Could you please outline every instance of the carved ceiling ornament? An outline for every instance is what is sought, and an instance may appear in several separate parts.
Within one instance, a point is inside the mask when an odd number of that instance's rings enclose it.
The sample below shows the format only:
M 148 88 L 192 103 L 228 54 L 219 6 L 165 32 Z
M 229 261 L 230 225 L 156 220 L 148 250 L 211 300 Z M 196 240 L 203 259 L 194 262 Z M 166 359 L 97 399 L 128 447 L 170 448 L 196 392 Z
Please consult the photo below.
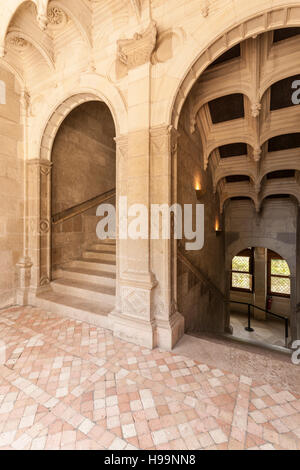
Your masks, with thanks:
M 142 34 L 136 33 L 132 39 L 119 40 L 117 44 L 118 44 L 118 58 L 120 62 L 127 66 L 127 69 L 130 70 L 134 68 L 142 65 L 150 61 L 152 54 L 155 49 L 157 40 L 157 29 L 155 21 L 151 21 L 148 27 Z
M 29 43 L 23 38 L 20 36 L 15 35 L 15 36 L 10 37 L 8 40 L 8 44 L 14 49 L 19 52 L 24 52 L 24 51 L 27 47 Z
M 48 26 L 52 28 L 58 28 L 63 26 L 67 23 L 68 19 L 68 18 L 65 12 L 60 8 L 56 6 L 50 6 L 49 5 L 47 14 L 48 20 Z

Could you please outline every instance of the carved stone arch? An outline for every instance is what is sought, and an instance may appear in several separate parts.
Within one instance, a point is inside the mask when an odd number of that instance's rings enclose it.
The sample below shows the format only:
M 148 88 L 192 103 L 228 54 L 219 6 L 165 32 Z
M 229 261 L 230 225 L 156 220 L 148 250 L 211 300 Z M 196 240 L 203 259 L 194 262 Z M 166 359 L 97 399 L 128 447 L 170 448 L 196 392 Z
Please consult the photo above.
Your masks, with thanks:
M 224 179 L 227 177 L 232 176 L 237 176 L 242 175 L 249 176 L 250 180 L 254 186 L 256 182 L 256 178 L 254 173 L 248 169 L 240 168 L 235 168 L 233 169 L 229 169 L 223 170 L 218 174 L 214 175 L 213 182 L 214 188 L 217 188 L 218 184 Z
M 62 93 L 59 89 L 55 90 L 53 97 L 48 98 L 48 105 L 45 111 L 40 113 L 32 122 L 31 131 L 32 131 L 31 148 L 31 155 L 35 158 L 41 158 L 48 161 L 51 161 L 51 150 L 55 137 L 60 125 L 67 115 L 77 106 L 87 101 L 103 101 L 108 107 L 112 115 L 114 121 L 116 132 L 116 136 L 122 135 L 126 135 L 128 131 L 127 109 L 124 101 L 118 90 L 104 78 L 96 74 L 82 74 L 80 87 L 71 89 L 67 92 Z
M 48 2 L 51 0 L 11 0 L 8 2 L 3 2 L 4 6 L 0 6 L 0 57 L 3 57 L 5 52 L 5 40 L 8 32 L 9 26 L 17 10 L 24 4 L 30 2 L 35 5 L 36 9 L 37 20 L 39 25 L 41 29 L 45 29 L 47 22 L 47 14 Z
M 292 277 L 296 275 L 296 265 L 295 260 L 291 256 L 287 254 L 287 247 L 285 243 L 279 240 L 274 239 L 270 238 L 256 237 L 252 237 L 248 239 L 239 240 L 235 242 L 229 247 L 227 251 L 226 262 L 226 267 L 228 271 L 231 271 L 231 267 L 232 259 L 240 253 L 246 249 L 250 247 L 255 248 L 266 248 L 277 253 L 284 259 L 288 262 Z
M 222 214 L 224 213 L 224 209 L 226 202 L 227 202 L 231 199 L 237 195 L 231 194 L 225 194 L 220 200 L 220 213 Z M 252 201 L 255 207 L 257 212 L 258 212 L 258 202 L 256 197 L 252 194 L 240 192 L 239 195 L 239 197 L 246 197 Z
M 255 146 L 255 144 L 254 139 L 247 138 L 245 135 L 241 135 L 236 137 L 237 136 L 228 137 L 227 139 L 225 138 L 217 142 L 215 142 L 207 146 L 205 150 L 205 159 L 208 163 L 211 156 L 213 152 L 217 150 L 221 147 L 225 145 L 235 144 L 237 142 L 241 142 L 246 144 L 250 146 L 254 152 Z
M 43 45 L 37 41 L 31 36 L 23 31 L 17 31 L 11 30 L 7 35 L 6 37 L 8 41 L 15 38 L 19 38 L 23 40 L 27 43 L 32 45 L 40 54 L 42 57 L 46 62 L 50 69 L 53 71 L 55 70 L 55 66 L 53 52 L 49 50 Z
M 281 7 L 272 7 L 266 8 L 241 21 L 224 30 L 218 37 L 209 43 L 205 49 L 188 63 L 190 55 L 187 50 L 195 50 L 195 38 L 193 38 L 192 43 L 187 43 L 185 47 L 187 54 L 186 64 L 182 64 L 182 57 L 184 57 L 184 50 L 181 56 L 181 70 L 185 70 L 183 78 L 174 83 L 174 92 L 171 96 L 169 103 L 166 107 L 166 120 L 177 129 L 182 108 L 193 86 L 207 67 L 227 51 L 236 45 L 247 39 L 278 28 L 296 27 L 300 27 L 300 6 L 292 3 Z M 178 62 L 174 62 L 174 64 L 169 71 L 170 76 L 178 76 Z
M 239 87 L 235 84 L 230 84 L 222 90 L 216 90 L 211 93 L 207 96 L 203 97 L 202 93 L 200 98 L 192 108 L 190 114 L 190 120 L 193 127 L 196 120 L 198 113 L 203 106 L 207 105 L 210 101 L 227 96 L 234 94 L 240 94 L 247 98 L 251 104 L 252 98 L 250 92 L 243 86 Z
M 269 168 L 262 171 L 258 178 L 258 182 L 260 185 L 266 176 L 274 171 L 294 170 L 300 172 L 300 162 L 295 163 L 297 164 L 290 165 L 288 164 L 284 161 L 282 161 L 280 167 L 277 163 L 276 168 L 277 169 L 271 169 Z
M 8 72 L 12 73 L 16 79 L 21 89 L 23 89 L 25 86 L 25 81 L 23 77 L 19 71 L 8 62 L 4 59 L 1 59 L 0 57 L 0 67 L 1 67 L 5 68 Z
M 264 96 L 269 90 L 272 86 L 280 81 L 299 74 L 299 62 L 294 63 L 296 64 L 289 64 L 289 68 L 279 73 L 274 74 L 274 75 L 264 82 L 262 87 L 260 91 L 260 97 L 262 100 Z M 300 51 L 299 53 L 299 59 L 300 57 Z
M 260 198 L 259 203 L 259 209 L 260 211 L 262 207 L 267 198 L 271 196 L 280 195 L 288 195 L 292 197 L 296 201 L 300 208 L 300 191 L 297 189 L 293 189 L 293 188 L 288 191 L 285 188 L 284 192 L 282 189 L 275 190 L 266 188 Z
M 37 206 L 38 213 L 34 215 L 38 223 L 38 230 L 36 244 L 39 248 L 40 255 L 35 261 L 38 275 L 36 281 L 37 289 L 49 286 L 51 278 L 51 196 L 51 181 L 52 151 L 55 138 L 60 127 L 67 116 L 76 108 L 82 104 L 92 101 L 97 101 L 106 103 L 111 112 L 117 134 L 121 127 L 117 118 L 117 112 L 108 100 L 103 98 L 99 93 L 94 90 L 82 89 L 77 94 L 74 89 L 72 94 L 61 98 L 58 103 L 56 102 L 48 115 L 48 117 L 42 128 L 38 157 L 34 160 L 27 161 L 30 167 L 37 168 L 35 177 L 37 181 L 39 198 L 39 203 Z

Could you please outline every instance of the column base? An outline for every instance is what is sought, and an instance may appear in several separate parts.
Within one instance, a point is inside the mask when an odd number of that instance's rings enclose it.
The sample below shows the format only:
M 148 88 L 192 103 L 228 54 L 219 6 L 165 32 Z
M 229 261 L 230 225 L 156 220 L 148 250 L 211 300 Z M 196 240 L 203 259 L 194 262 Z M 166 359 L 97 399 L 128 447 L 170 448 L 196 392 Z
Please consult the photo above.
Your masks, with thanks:
M 183 336 L 185 331 L 185 321 L 183 316 L 178 313 L 174 314 L 169 321 L 147 321 L 130 317 L 118 311 L 111 312 L 110 318 L 112 322 L 112 327 L 115 337 L 136 344 L 140 346 L 144 346 L 150 349 L 154 349 L 157 347 L 164 350 L 171 351 Z
M 154 322 L 149 322 L 141 320 L 134 319 L 123 314 L 115 311 L 110 314 L 114 336 L 125 341 L 136 344 L 136 345 L 143 346 L 150 349 L 154 349 L 156 346 L 156 342 L 155 327 Z
M 30 291 L 31 269 L 33 265 L 29 258 L 25 258 L 20 260 L 21 261 L 17 264 L 18 274 L 18 287 L 16 291 L 16 304 L 21 306 L 25 306 L 29 304 L 30 300 L 29 299 Z

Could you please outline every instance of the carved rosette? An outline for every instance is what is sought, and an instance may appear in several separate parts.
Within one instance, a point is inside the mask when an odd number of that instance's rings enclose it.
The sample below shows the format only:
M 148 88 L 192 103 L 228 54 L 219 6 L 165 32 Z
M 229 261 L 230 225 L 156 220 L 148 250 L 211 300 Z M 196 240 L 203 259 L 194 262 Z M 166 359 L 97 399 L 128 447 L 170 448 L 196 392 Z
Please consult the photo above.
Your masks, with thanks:
M 20 52 L 24 52 L 28 45 L 28 43 L 25 39 L 20 36 L 13 36 L 8 39 L 8 43 L 15 51 Z
M 54 29 L 56 29 L 62 27 L 67 24 L 68 18 L 65 12 L 60 8 L 56 6 L 49 6 L 47 15 L 48 21 L 48 27 Z
M 136 33 L 133 39 L 119 40 L 117 44 L 118 44 L 118 60 L 127 67 L 128 71 L 137 67 L 145 64 L 148 62 L 150 62 L 152 54 L 155 49 L 157 40 L 157 30 L 156 23 L 152 21 L 147 29 L 141 34 Z

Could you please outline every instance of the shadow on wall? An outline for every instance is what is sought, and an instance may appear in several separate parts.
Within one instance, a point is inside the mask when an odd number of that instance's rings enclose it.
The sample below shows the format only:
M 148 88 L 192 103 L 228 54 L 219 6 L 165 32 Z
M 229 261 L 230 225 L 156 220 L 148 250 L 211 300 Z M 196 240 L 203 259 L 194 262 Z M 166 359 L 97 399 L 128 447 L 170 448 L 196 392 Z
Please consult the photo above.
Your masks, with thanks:
M 182 111 L 179 129 L 178 150 L 178 203 L 182 205 L 187 204 L 205 204 L 205 241 L 204 248 L 198 252 L 185 252 L 185 256 L 193 266 L 201 271 L 202 275 L 222 293 L 225 289 L 225 266 L 224 235 L 221 231 L 217 237 L 215 222 L 219 214 L 219 198 L 214 193 L 210 168 L 204 171 L 202 144 L 198 133 L 191 134 L 187 117 L 187 106 Z M 178 259 L 178 304 L 179 310 L 185 318 L 186 332 L 204 332 L 223 333 L 225 329 L 225 306 L 218 296 L 214 295 L 213 290 L 208 287 L 206 282 L 202 282 L 184 265 Z M 199 181 L 203 190 L 201 197 L 197 200 L 195 189 L 196 182 Z

